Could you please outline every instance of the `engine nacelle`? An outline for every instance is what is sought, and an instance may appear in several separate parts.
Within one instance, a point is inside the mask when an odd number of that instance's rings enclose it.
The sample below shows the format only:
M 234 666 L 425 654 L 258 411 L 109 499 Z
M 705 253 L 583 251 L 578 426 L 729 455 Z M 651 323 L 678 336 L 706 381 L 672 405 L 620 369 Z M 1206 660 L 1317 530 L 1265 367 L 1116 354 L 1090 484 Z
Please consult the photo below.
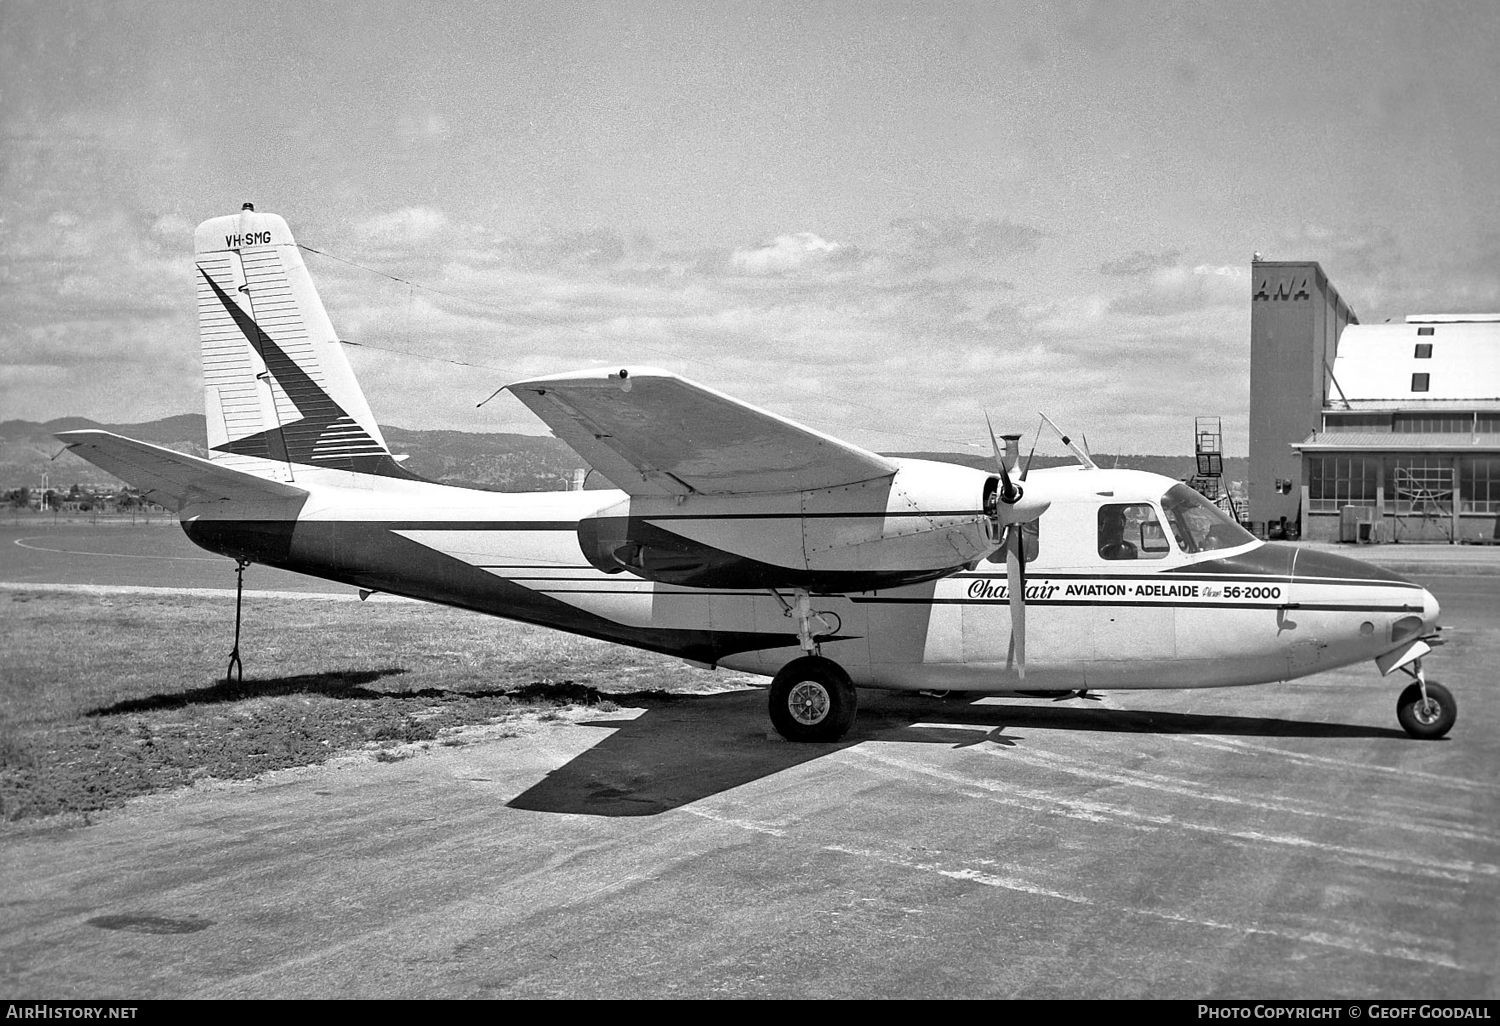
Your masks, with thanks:
M 579 546 L 591 564 L 608 573 L 629 572 L 645 579 L 684 586 L 744 589 L 787 588 L 845 592 L 894 587 L 943 577 L 989 554 L 998 544 L 987 508 L 992 508 L 998 479 L 980 470 L 922 460 L 896 460 L 899 470 L 893 476 L 839 487 L 768 495 L 692 496 L 680 502 L 669 498 L 632 497 L 582 520 L 578 529 Z

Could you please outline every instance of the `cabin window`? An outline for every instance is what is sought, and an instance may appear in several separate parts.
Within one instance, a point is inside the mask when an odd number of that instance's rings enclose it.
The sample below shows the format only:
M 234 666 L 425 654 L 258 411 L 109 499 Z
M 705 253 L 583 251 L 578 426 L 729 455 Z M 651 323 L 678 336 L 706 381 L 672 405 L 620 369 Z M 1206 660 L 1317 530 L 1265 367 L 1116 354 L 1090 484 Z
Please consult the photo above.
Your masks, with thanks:
M 1105 560 L 1159 559 L 1167 555 L 1170 550 L 1165 531 L 1152 506 L 1144 503 L 1131 504 L 1104 504 L 1098 510 L 1098 553 Z
M 1162 497 L 1162 506 L 1169 524 L 1180 548 L 1188 554 L 1234 547 L 1254 541 L 1253 537 L 1223 510 L 1200 493 L 1185 484 L 1176 484 Z

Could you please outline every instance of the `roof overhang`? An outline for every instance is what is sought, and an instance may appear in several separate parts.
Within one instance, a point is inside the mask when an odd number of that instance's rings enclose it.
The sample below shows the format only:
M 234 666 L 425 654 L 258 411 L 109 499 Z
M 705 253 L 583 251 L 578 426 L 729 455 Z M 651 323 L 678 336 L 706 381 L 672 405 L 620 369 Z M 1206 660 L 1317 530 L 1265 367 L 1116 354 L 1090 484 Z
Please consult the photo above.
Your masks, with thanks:
M 1291 443 L 1291 447 L 1297 452 L 1358 452 L 1362 453 L 1407 452 L 1468 454 L 1483 453 L 1500 453 L 1500 434 L 1370 432 L 1315 432 L 1301 442 Z

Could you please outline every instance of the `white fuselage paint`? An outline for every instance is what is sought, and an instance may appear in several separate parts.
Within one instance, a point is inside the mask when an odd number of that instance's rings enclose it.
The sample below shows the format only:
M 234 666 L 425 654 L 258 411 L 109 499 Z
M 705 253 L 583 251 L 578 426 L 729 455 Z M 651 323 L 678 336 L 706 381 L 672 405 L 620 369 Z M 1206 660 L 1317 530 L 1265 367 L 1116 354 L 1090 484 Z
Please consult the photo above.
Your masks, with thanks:
M 813 605 L 834 627 L 820 652 L 843 666 L 857 685 L 905 690 L 945 688 L 968 690 L 1219 687 L 1286 680 L 1374 658 L 1436 628 L 1437 604 L 1426 590 L 1346 558 L 1321 554 L 1318 576 L 1295 573 L 1297 555 L 1278 555 L 1289 571 L 1276 571 L 1265 542 L 1189 555 L 1174 544 L 1159 558 L 1107 562 L 1097 552 L 1094 521 L 1102 503 L 1155 503 L 1175 481 L 1140 472 L 1066 469 L 1037 472 L 1027 485 L 1051 502 L 1040 522 L 1039 550 L 1027 568 L 1027 669 L 1022 682 L 1010 658 L 1011 616 L 1004 563 L 983 562 L 926 584 L 854 594 L 813 594 Z M 631 629 L 796 634 L 782 603 L 767 591 L 691 588 L 656 583 L 625 573 L 606 574 L 589 564 L 578 543 L 577 521 L 626 502 L 622 492 L 495 493 L 311 468 L 299 471 L 298 484 L 311 493 L 298 510 L 265 507 L 256 518 L 388 527 L 395 534 L 522 588 Z M 720 666 L 769 675 L 803 653 L 795 644 L 725 655 Z M 714 527 L 706 502 L 692 533 L 732 545 L 733 525 Z M 244 505 L 218 512 L 209 505 L 184 508 L 183 520 L 245 519 Z M 766 511 L 796 517 L 797 504 L 770 496 Z M 677 517 L 698 512 L 692 497 L 669 508 Z M 392 571 L 386 590 L 400 595 L 400 571 Z M 1236 558 L 1246 571 L 1224 571 Z

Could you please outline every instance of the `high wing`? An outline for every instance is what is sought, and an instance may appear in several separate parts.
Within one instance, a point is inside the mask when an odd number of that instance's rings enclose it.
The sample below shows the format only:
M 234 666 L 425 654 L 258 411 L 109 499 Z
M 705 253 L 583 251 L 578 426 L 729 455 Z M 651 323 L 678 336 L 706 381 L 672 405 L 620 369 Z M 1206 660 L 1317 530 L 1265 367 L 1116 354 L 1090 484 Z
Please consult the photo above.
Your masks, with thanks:
M 302 498 L 308 494 L 305 489 L 230 469 L 200 458 L 99 430 L 79 430 L 58 433 L 55 437 L 67 444 L 69 450 L 137 488 L 151 501 L 179 511 L 190 502 L 229 500 L 248 502 Z
M 895 462 L 661 369 L 642 367 L 588 370 L 526 380 L 506 386 L 562 439 L 614 484 L 633 496 L 716 495 L 791 492 L 848 485 L 894 475 Z

